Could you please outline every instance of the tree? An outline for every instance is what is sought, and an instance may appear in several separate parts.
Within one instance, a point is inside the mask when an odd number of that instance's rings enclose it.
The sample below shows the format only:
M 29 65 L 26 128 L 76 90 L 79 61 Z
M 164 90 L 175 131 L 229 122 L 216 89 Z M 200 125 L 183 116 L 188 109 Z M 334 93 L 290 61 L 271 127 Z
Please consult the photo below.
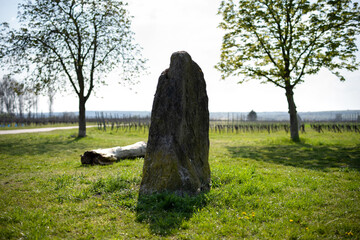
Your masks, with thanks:
M 24 84 L 14 79 L 9 75 L 4 75 L 0 83 L 0 113 L 3 113 L 3 107 L 5 106 L 6 111 L 9 115 L 13 115 L 17 114 L 20 118 L 24 117 L 25 111 L 30 109 L 34 104 L 30 99 L 36 97 L 36 94 L 27 89 Z
M 48 86 L 47 94 L 48 98 L 49 102 L 48 100 L 49 108 L 49 116 L 51 119 L 53 112 L 53 105 L 55 96 L 55 92 L 53 88 L 50 86 L 49 88 Z
M 6 112 L 9 114 L 15 114 L 16 104 L 17 95 L 15 90 L 17 83 L 17 82 L 8 75 L 5 75 L 0 83 L 0 95 L 2 99 L 3 104 L 5 105 Z
M 320 69 L 326 68 L 339 77 L 342 82 L 346 79 L 338 71 L 344 69 L 352 71 L 358 69 L 359 64 L 356 60 L 355 52 L 358 50 L 355 41 L 360 28 L 360 12 L 358 3 L 353 3 L 349 0 L 334 1 L 326 0 L 307 1 L 303 0 L 261 0 L 257 1 L 247 0 L 236 1 L 230 0 L 222 0 L 218 13 L 224 18 L 219 27 L 226 31 L 223 40 L 221 55 L 221 61 L 217 64 L 216 68 L 221 71 L 223 78 L 240 75 L 245 76 L 239 83 L 252 79 L 256 79 L 264 83 L 270 82 L 285 90 L 289 110 L 291 137 L 293 141 L 299 141 L 299 134 L 297 120 L 297 112 L 294 97 L 294 89 L 296 85 L 302 83 L 305 75 L 312 75 L 318 73 Z
M 247 116 L 247 120 L 250 121 L 257 121 L 257 113 L 255 111 L 251 110 L 248 114 Z
M 121 78 L 128 82 L 133 82 L 144 67 L 146 60 L 142 59 L 139 46 L 134 43 L 134 34 L 131 30 L 131 17 L 126 9 L 127 4 L 119 0 L 33 0 L 19 6 L 19 19 L 22 26 L 19 30 L 10 29 L 8 24 L 3 24 L 1 39 L 0 56 L 4 65 L 13 67 L 16 72 L 28 72 L 27 82 L 39 90 L 45 89 L 50 80 L 60 86 L 67 86 L 71 85 L 79 100 L 79 128 L 78 137 L 86 136 L 85 105 L 94 89 L 98 85 L 105 84 L 106 75 L 117 68 L 122 70 Z

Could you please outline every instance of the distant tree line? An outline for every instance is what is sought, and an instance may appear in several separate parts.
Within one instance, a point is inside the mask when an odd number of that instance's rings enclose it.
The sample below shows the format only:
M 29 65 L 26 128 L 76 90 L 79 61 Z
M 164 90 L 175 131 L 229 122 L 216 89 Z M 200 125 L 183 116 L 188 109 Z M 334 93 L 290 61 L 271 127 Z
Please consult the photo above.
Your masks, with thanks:
M 103 112 L 96 112 L 95 115 L 95 119 L 89 119 L 88 117 L 88 121 L 92 122 L 96 122 L 97 126 L 99 130 L 107 131 L 107 129 L 114 130 L 119 131 L 117 130 L 130 131 L 144 131 L 149 130 L 150 124 L 150 116 L 141 117 L 139 116 L 134 116 L 130 115 L 126 116 L 125 115 L 121 117 L 117 114 L 113 115 L 111 114 L 107 114 Z
M 31 88 L 23 83 L 11 77 L 11 75 L 4 75 L 0 81 L 0 115 L 15 116 L 15 115 L 19 118 L 31 118 L 31 116 L 38 113 L 38 105 L 39 93 L 36 88 Z M 47 86 L 47 91 L 42 93 L 47 93 L 49 108 L 49 117 L 51 117 L 53 113 L 53 106 L 55 94 L 55 88 L 49 84 Z
M 7 76 L 1 82 L 2 90 L 1 94 L 2 110 L 0 117 L 0 126 L 19 126 L 57 124 L 73 124 L 78 123 L 78 115 L 75 113 L 69 113 L 55 114 L 49 113 L 41 114 L 37 113 L 36 105 L 32 107 L 34 112 L 22 110 L 20 112 L 18 106 L 28 106 L 30 102 L 19 104 L 23 100 L 19 100 L 18 91 L 13 90 L 16 88 L 8 86 L 20 86 L 22 85 Z M 289 133 L 289 125 L 286 124 L 287 120 L 259 119 L 255 111 L 251 110 L 249 113 L 241 116 L 228 113 L 226 119 L 222 119 L 211 118 L 211 131 L 220 133 L 229 132 L 246 132 L 261 131 L 276 132 L 282 129 Z M 141 116 L 134 114 L 124 114 L 101 112 L 95 112 L 95 116 L 85 118 L 87 122 L 96 123 L 97 128 L 105 131 L 110 130 L 114 130 L 118 131 L 119 129 L 127 131 L 138 130 L 145 130 L 149 128 L 150 124 L 150 115 Z M 330 118 L 326 120 L 315 119 L 307 120 L 300 120 L 298 128 L 301 132 L 305 132 L 305 123 L 310 123 L 313 130 L 320 132 L 324 129 L 330 131 L 337 132 L 341 132 L 345 129 L 351 129 L 357 133 L 357 129 L 352 124 L 360 121 L 358 113 L 348 115 L 336 114 L 336 118 Z M 33 97 L 38 97 L 34 93 Z M 331 128 L 328 128 L 329 124 L 331 124 Z M 51 100 L 49 97 L 49 106 Z M 34 103 L 37 104 L 36 98 Z M 16 106 L 11 108 L 8 106 Z M 13 105 L 9 104 L 11 101 Z M 6 110 L 13 109 L 13 111 Z
M 32 113 L 30 112 L 23 117 L 19 117 L 19 115 L 10 114 L 4 113 L 5 114 L 0 114 L 0 127 L 14 127 L 41 126 L 45 125 L 62 124 L 77 124 L 78 122 L 78 117 L 76 114 L 72 113 L 67 113 L 67 112 L 60 114 L 54 115 L 50 117 L 48 114 L 38 113 Z
M 0 81 L 0 114 L 3 116 L 8 116 L 8 117 L 17 115 L 19 118 L 23 118 L 26 113 L 30 116 L 32 112 L 37 112 L 38 102 L 38 96 L 31 90 L 27 88 L 24 84 L 19 82 L 12 78 L 8 75 L 5 75 Z

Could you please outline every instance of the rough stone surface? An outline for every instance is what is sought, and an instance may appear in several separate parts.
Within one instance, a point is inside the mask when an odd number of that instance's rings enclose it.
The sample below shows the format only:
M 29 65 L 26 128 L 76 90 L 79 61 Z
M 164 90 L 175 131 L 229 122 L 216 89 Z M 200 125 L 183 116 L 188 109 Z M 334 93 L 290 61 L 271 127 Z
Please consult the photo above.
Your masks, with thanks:
M 159 78 L 156 92 L 153 104 L 147 149 L 145 156 L 143 170 L 143 175 L 140 190 L 140 194 L 149 194 L 157 192 L 173 192 L 179 195 L 187 194 L 191 195 L 199 193 L 203 191 L 208 191 L 210 187 L 210 169 L 208 161 L 209 149 L 209 122 L 208 99 L 206 91 L 206 85 L 201 68 L 193 61 L 188 53 L 184 52 L 177 52 L 172 54 L 171 59 L 170 68 L 164 71 Z

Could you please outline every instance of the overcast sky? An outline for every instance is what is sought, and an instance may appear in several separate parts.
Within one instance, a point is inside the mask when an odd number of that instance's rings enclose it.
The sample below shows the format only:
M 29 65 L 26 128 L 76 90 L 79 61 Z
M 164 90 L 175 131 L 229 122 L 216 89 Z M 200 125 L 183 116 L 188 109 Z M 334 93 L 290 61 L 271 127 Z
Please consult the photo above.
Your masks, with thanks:
M 132 110 L 141 111 L 151 111 L 153 99 L 158 79 L 162 71 L 169 67 L 170 57 L 173 52 L 183 50 L 187 51 L 203 70 L 206 82 L 209 99 L 209 110 L 213 112 L 246 112 L 253 110 L 258 112 L 267 111 L 287 111 L 287 103 L 284 90 L 271 84 L 259 84 L 256 80 L 242 84 L 237 84 L 238 78 L 220 80 L 220 74 L 214 67 L 220 58 L 220 50 L 223 31 L 217 27 L 222 18 L 216 14 L 221 0 L 130 0 L 128 9 L 133 17 L 132 28 L 136 35 L 136 40 L 143 48 L 143 55 L 149 60 L 148 65 L 150 74 L 140 77 L 140 84 L 130 89 L 121 85 L 112 84 L 112 78 L 106 80 L 111 84 L 96 91 L 96 96 L 92 95 L 87 103 L 87 110 L 99 111 L 103 110 L 128 111 Z M 352 72 L 345 72 L 346 82 L 341 82 L 325 69 L 317 75 L 305 78 L 305 82 L 296 88 L 294 96 L 298 111 L 360 110 L 360 71 Z M 0 0 L 0 22 L 8 21 L 11 25 L 16 23 L 17 5 L 21 0 Z M 70 93 L 63 95 L 59 93 L 56 97 L 54 105 L 54 111 L 58 112 L 79 110 L 76 96 Z M 41 111 L 47 112 L 46 98 L 41 100 Z M 7 71 L 0 72 L 0 77 Z

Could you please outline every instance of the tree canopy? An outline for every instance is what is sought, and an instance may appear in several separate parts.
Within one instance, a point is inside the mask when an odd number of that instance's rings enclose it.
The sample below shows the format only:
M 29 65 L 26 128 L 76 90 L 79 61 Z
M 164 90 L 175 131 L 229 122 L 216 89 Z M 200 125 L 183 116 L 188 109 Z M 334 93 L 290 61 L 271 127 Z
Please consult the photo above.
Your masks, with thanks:
M 14 72 L 27 72 L 27 83 L 40 90 L 46 88 L 50 82 L 56 82 L 58 87 L 71 86 L 79 98 L 79 109 L 80 123 L 85 121 L 85 104 L 96 86 L 106 83 L 106 75 L 117 68 L 121 70 L 119 82 L 126 81 L 132 82 L 144 68 L 146 60 L 141 57 L 141 48 L 134 41 L 134 34 L 131 30 L 131 18 L 124 2 L 119 0 L 33 0 L 20 5 L 19 10 L 20 29 L 11 29 L 5 22 L 1 30 L 0 51 L 2 66 L 11 66 Z M 80 130 L 85 131 L 85 122 Z M 85 132 L 81 134 L 79 128 L 79 135 L 84 136 Z
M 247 118 L 247 120 L 250 121 L 257 121 L 257 113 L 253 110 L 252 110 L 248 113 Z
M 293 98 L 293 90 L 296 85 L 304 81 L 304 76 L 316 74 L 323 68 L 328 69 L 343 81 L 345 80 L 340 70 L 356 70 L 359 66 L 355 53 L 358 49 L 356 45 L 356 37 L 360 32 L 360 12 L 358 3 L 347 0 L 336 1 L 326 0 L 309 1 L 305 0 L 261 0 L 257 1 L 245 0 L 238 1 L 228 0 L 222 0 L 218 13 L 224 18 L 219 27 L 225 30 L 221 52 L 221 60 L 215 67 L 222 72 L 223 79 L 232 76 L 241 76 L 239 83 L 252 79 L 257 79 L 264 83 L 270 82 L 286 90 L 287 99 L 289 104 L 290 120 L 293 127 L 294 139 L 299 139 L 295 132 L 296 120 L 296 108 Z

